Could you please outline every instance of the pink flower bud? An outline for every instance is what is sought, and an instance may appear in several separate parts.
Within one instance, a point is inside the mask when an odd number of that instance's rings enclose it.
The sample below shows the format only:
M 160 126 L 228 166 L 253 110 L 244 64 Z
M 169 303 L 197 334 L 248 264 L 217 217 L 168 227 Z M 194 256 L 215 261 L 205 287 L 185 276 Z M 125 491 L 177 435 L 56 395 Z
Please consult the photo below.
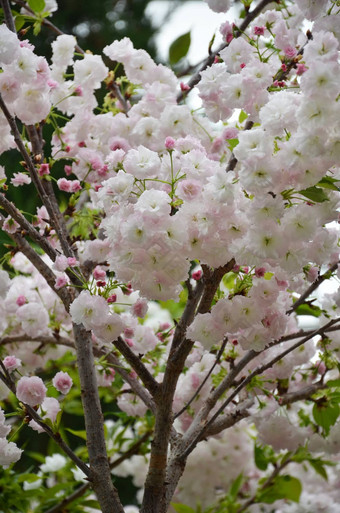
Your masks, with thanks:
M 126 287 L 122 287 L 122 291 L 124 295 L 128 296 L 131 295 L 132 291 L 133 291 L 132 289 L 132 285 L 129 283 Z
M 73 382 L 72 378 L 71 378 L 67 372 L 59 371 L 54 377 L 52 381 L 54 387 L 61 393 L 65 395 L 68 393 L 72 386 Z
M 201 269 L 197 270 L 192 273 L 192 278 L 197 281 L 201 279 L 202 275 L 203 274 Z
M 117 299 L 117 298 L 116 294 L 113 294 L 107 298 L 107 303 L 115 303 Z
M 68 256 L 67 261 L 69 267 L 73 267 L 78 265 L 78 262 L 76 258 L 74 257 L 69 257 Z
M 300 76 L 301 75 L 306 72 L 308 68 L 306 67 L 304 63 L 298 63 L 296 67 L 296 74 Z
M 65 173 L 68 177 L 71 173 L 72 175 L 72 166 L 68 165 L 65 165 L 64 168 Z
M 180 87 L 182 92 L 185 92 L 190 90 L 190 86 L 182 82 L 180 82 Z
M 16 300 L 16 304 L 19 306 L 24 306 L 22 305 L 26 304 L 26 297 L 23 295 L 19 295 Z
M 19 367 L 21 366 L 21 360 L 17 358 L 13 355 L 9 355 L 11 356 L 6 356 L 3 361 L 3 364 L 8 371 L 9 372 L 11 372 L 15 370 Z
M 68 280 L 66 275 L 61 275 L 63 276 L 58 276 L 55 281 L 55 288 L 58 290 L 67 285 L 68 284 Z
M 97 266 L 96 266 L 93 272 L 93 275 L 96 280 L 101 280 L 106 278 L 106 273 L 101 267 Z
M 42 403 L 45 399 L 47 390 L 41 378 L 36 376 L 30 377 L 26 377 L 24 376 L 18 381 L 17 386 L 16 395 L 18 400 L 33 407 Z
M 41 164 L 38 170 L 38 175 L 42 177 L 43 176 L 48 175 L 50 174 L 50 170 L 49 165 L 50 164 L 44 163 L 42 164 Z
M 74 94 L 77 96 L 83 96 L 83 91 L 81 87 L 82 86 L 77 86 L 74 91 Z
M 266 273 L 266 269 L 263 267 L 259 267 L 261 268 L 256 268 L 255 271 L 255 276 L 258 278 L 264 277 L 265 273 Z
M 100 280 L 96 282 L 96 286 L 99 287 L 104 287 L 106 286 L 106 282 L 104 281 L 100 281 Z
M 263 26 L 259 27 L 261 26 L 255 26 L 254 29 L 254 34 L 259 36 L 264 35 L 265 27 Z
M 165 140 L 165 147 L 167 150 L 171 150 L 174 149 L 175 144 L 175 140 L 171 137 L 167 137 Z

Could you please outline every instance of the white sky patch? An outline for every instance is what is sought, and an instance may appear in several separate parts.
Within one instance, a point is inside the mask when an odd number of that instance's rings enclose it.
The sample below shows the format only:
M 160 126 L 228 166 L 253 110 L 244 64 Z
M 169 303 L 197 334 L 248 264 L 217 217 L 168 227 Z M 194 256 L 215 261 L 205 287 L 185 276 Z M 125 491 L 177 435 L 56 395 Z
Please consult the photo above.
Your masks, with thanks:
M 149 17 L 154 21 L 155 26 L 159 26 L 159 20 L 165 19 L 164 25 L 160 30 L 155 39 L 159 57 L 161 59 L 167 61 L 169 48 L 172 42 L 178 37 L 186 32 L 191 31 L 191 45 L 187 56 L 190 64 L 195 65 L 207 56 L 209 43 L 215 32 L 216 34 L 214 46 L 219 45 L 222 41 L 222 37 L 219 31 L 220 25 L 227 20 L 231 22 L 238 16 L 234 8 L 230 9 L 227 13 L 215 13 L 209 9 L 208 5 L 202 1 L 189 1 L 182 4 L 168 17 L 169 10 L 173 2 L 164 0 L 156 0 L 149 3 L 146 12 Z

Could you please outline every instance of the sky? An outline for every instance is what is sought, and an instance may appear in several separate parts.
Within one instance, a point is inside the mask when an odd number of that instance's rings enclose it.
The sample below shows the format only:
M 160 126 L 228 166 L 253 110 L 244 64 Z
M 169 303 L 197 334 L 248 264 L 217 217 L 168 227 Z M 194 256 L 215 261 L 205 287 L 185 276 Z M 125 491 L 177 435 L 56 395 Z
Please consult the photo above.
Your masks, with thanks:
M 147 9 L 147 13 L 158 27 L 159 20 L 166 19 L 156 38 L 156 43 L 159 53 L 159 57 L 163 60 L 167 60 L 168 52 L 171 43 L 181 35 L 191 30 L 191 44 L 188 55 L 188 60 L 190 64 L 196 64 L 206 57 L 208 53 L 208 45 L 214 33 L 216 33 L 216 37 L 215 42 L 216 46 L 223 41 L 219 31 L 220 25 L 228 19 L 230 21 L 235 18 L 235 12 L 232 8 L 228 13 L 215 13 L 210 10 L 206 2 L 202 1 L 188 1 L 183 3 L 174 11 L 170 17 L 166 16 L 173 1 L 160 0 L 156 0 L 149 3 Z

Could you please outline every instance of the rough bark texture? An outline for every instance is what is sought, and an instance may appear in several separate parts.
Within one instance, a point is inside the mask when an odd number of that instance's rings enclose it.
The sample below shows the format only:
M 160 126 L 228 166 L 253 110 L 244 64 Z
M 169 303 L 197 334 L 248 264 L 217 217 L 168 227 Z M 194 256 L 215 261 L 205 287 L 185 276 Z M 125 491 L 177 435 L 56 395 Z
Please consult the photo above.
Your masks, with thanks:
M 103 417 L 98 392 L 98 387 L 95 372 L 94 359 L 92 349 L 91 335 L 86 331 L 82 325 L 74 325 L 73 329 L 74 333 L 77 353 L 77 361 L 81 387 L 81 391 L 87 437 L 87 444 L 91 473 L 91 480 L 93 488 L 96 494 L 103 513 L 124 513 L 123 507 L 119 499 L 118 494 L 112 482 L 109 464 L 107 456 L 103 426 Z

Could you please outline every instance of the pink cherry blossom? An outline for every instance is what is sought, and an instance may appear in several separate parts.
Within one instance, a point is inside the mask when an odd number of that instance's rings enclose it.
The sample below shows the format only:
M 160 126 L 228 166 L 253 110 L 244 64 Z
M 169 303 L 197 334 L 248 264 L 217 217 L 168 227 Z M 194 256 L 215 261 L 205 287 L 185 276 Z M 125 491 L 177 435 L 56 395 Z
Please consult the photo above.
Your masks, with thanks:
M 72 378 L 71 378 L 67 372 L 59 371 L 54 377 L 52 381 L 54 387 L 61 393 L 65 395 L 68 393 L 72 386 L 73 382 Z
M 33 407 L 42 403 L 45 399 L 47 390 L 41 378 L 37 376 L 28 377 L 24 376 L 25 377 L 21 377 L 17 384 L 16 393 L 18 400 Z
M 13 355 L 8 355 L 10 356 L 6 356 L 3 361 L 3 364 L 8 371 L 11 372 L 12 372 L 21 366 L 21 360 Z

